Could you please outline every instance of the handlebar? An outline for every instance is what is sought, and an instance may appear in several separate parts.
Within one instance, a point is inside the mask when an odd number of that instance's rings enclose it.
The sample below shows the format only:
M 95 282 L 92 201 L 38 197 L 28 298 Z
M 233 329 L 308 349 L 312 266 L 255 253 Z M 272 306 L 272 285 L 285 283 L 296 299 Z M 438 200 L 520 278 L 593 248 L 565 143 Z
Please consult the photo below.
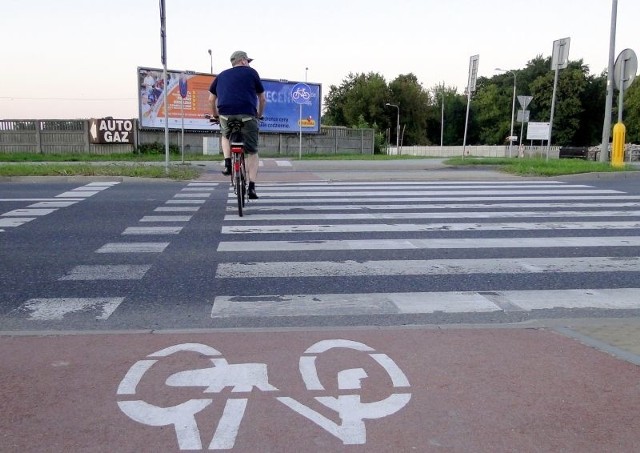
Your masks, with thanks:
M 204 117 L 208 119 L 209 119 L 210 123 L 213 124 L 220 124 L 219 116 L 215 116 L 215 117 L 210 114 L 205 114 Z M 262 121 L 264 120 L 264 116 L 261 116 L 256 118 L 258 121 Z

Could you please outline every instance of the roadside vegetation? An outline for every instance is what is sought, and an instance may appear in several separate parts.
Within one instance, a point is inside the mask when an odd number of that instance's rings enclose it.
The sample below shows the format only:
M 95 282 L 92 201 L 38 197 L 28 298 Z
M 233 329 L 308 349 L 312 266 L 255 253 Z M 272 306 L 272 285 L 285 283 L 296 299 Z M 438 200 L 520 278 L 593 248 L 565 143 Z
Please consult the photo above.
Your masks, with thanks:
M 0 165 L 0 176 L 100 176 L 154 178 L 167 178 L 177 180 L 190 180 L 198 177 L 202 173 L 201 169 L 189 165 L 171 164 L 167 173 L 163 165 L 128 164 L 104 164 L 88 162 L 84 163 L 41 163 L 37 162 L 15 163 Z
M 184 158 L 187 162 L 183 164 L 179 155 L 171 154 L 168 174 L 162 164 L 165 158 L 163 154 L 155 153 L 135 153 L 105 155 L 5 153 L 0 155 L 0 176 L 112 176 L 154 178 L 167 178 L 179 180 L 188 180 L 197 178 L 205 169 L 193 161 L 221 161 L 221 155 L 189 155 Z M 579 159 L 503 158 L 454 157 L 444 160 L 444 165 L 455 166 L 490 166 L 497 170 L 521 176 L 553 176 L 598 172 L 638 171 L 638 167 L 628 166 L 616 168 L 607 163 L 588 161 Z M 312 154 L 303 156 L 303 160 L 367 160 L 386 161 L 431 158 L 404 155 L 398 156 L 382 154 L 367 155 L 351 154 Z M 297 155 L 290 158 L 297 159 Z
M 444 161 L 445 165 L 460 166 L 493 166 L 498 170 L 517 175 L 524 176 L 544 176 L 551 177 L 565 175 L 599 172 L 614 172 L 639 170 L 637 167 L 626 166 L 619 168 L 614 167 L 607 163 L 589 161 L 578 159 L 553 159 L 547 160 L 543 158 L 495 158 L 455 157 Z

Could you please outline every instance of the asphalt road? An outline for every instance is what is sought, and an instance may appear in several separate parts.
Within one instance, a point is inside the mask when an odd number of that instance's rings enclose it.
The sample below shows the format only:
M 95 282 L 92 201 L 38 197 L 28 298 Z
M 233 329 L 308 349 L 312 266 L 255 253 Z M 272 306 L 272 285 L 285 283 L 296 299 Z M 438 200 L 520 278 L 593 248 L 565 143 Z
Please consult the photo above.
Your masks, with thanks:
M 248 204 L 244 218 L 237 217 L 227 183 L 213 167 L 201 181 L 183 182 L 128 180 L 103 183 L 84 179 L 0 182 L 0 236 L 1 330 L 58 330 L 179 329 L 229 327 L 357 326 L 519 322 L 570 317 L 636 317 L 640 307 L 625 302 L 639 285 L 637 228 L 640 223 L 638 174 L 577 176 L 550 180 L 514 178 L 488 170 L 461 172 L 444 168 L 419 168 L 408 162 L 384 166 L 377 162 L 361 171 L 370 181 L 352 179 L 353 171 L 339 163 L 297 163 L 286 168 L 269 159 L 262 170 L 261 200 Z M 590 304 L 535 304 L 536 299 L 550 297 L 582 298 L 590 290 L 606 290 Z M 422 172 L 422 179 L 402 180 L 407 171 Z M 457 172 L 459 179 L 441 178 L 442 172 Z M 614 296 L 618 302 L 607 305 L 602 299 Z M 580 261 L 581 265 L 567 268 L 567 260 Z M 420 301 L 430 295 L 433 307 Z

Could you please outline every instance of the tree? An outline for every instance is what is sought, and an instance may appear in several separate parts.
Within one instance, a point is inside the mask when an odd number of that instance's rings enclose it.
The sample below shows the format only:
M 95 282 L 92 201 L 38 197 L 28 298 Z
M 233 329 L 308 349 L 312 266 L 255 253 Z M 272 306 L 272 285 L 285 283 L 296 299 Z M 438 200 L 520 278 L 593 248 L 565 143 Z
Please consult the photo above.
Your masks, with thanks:
M 400 106 L 401 130 L 404 124 L 404 134 L 402 137 L 402 143 L 406 146 L 431 144 L 427 136 L 427 122 L 428 114 L 427 110 L 430 100 L 429 94 L 418 81 L 416 76 L 412 73 L 404 75 L 400 75 L 389 84 L 390 98 L 387 102 Z M 393 117 L 394 119 L 398 113 L 395 110 Z
M 390 124 L 384 109 L 384 104 L 388 98 L 388 89 L 385 79 L 378 73 L 360 74 L 350 73 L 338 88 L 334 85 L 330 86 L 329 92 L 325 99 L 325 112 L 322 119 L 324 124 L 339 126 L 355 127 L 360 121 L 361 116 L 367 124 L 377 124 L 384 128 Z
M 625 91 L 625 100 L 624 105 L 623 118 L 626 128 L 626 142 L 631 143 L 640 144 L 640 82 L 636 81 Z

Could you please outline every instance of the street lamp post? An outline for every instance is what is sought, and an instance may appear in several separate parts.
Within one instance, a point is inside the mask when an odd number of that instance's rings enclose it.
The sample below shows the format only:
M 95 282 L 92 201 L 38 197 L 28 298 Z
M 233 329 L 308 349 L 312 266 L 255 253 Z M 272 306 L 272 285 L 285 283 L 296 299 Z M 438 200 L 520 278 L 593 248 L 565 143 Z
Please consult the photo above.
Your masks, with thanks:
M 400 112 L 399 105 L 389 104 L 391 103 L 387 103 L 384 105 L 397 108 L 397 113 L 396 134 L 396 147 L 398 155 L 400 155 L 399 141 L 400 133 Z
M 444 127 L 444 83 L 443 85 L 441 95 L 441 135 L 440 145 L 441 151 L 443 147 Z
M 212 54 L 212 50 L 210 49 L 208 49 L 208 53 L 210 57 L 210 72 L 213 76 L 213 65 Z
M 509 142 L 509 157 L 512 157 L 513 131 L 514 125 L 515 103 L 516 97 L 516 87 L 517 73 L 512 70 L 506 70 L 498 68 L 494 70 L 513 74 L 514 79 L 512 104 L 511 121 L 510 133 Z

